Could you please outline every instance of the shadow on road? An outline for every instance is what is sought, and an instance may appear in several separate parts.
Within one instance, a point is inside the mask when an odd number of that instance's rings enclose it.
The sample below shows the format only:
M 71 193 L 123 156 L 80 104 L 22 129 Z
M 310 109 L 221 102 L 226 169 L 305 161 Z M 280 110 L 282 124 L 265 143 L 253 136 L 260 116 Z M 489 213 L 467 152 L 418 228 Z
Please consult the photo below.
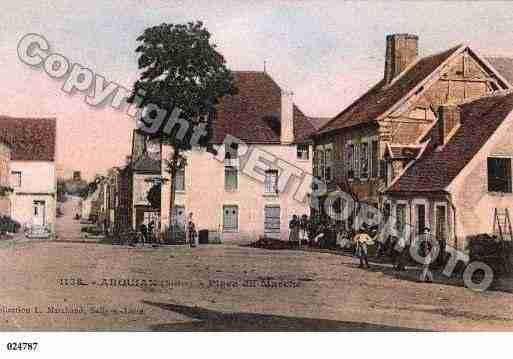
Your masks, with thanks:
M 351 322 L 322 319 L 318 319 L 299 317 L 291 317 L 287 316 L 237 312 L 233 313 L 225 313 L 194 306 L 194 307 L 183 305 L 143 301 L 144 304 L 154 306 L 166 310 L 176 312 L 194 319 L 194 321 L 178 323 L 159 324 L 150 326 L 150 330 L 159 331 L 244 331 L 254 332 L 277 331 L 368 331 L 376 332 L 381 331 L 400 331 L 405 332 L 422 331 L 417 329 L 390 326 L 359 322 Z

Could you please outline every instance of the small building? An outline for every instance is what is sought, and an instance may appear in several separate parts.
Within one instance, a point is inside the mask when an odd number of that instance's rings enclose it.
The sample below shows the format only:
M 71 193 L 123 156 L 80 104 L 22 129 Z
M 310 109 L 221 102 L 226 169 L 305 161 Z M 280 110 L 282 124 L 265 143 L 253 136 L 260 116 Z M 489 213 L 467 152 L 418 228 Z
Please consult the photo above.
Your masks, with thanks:
M 35 227 L 48 229 L 53 232 L 56 215 L 56 195 L 57 191 L 55 157 L 56 149 L 56 120 L 52 118 L 18 118 L 1 116 L 0 121 L 0 131 L 12 136 L 12 147 L 10 167 L 10 185 L 14 191 L 10 194 L 10 216 L 27 228 Z
M 492 234 L 495 221 L 495 211 L 513 213 L 512 171 L 513 143 L 511 136 L 513 129 L 513 92 L 506 91 L 456 105 L 439 106 L 436 120 L 415 144 L 402 150 L 389 146 L 385 157 L 404 162 L 403 166 L 385 190 L 382 205 L 385 218 L 389 219 L 395 233 L 411 239 L 427 226 L 438 239 L 446 239 L 449 244 L 460 249 L 465 249 L 466 239 L 470 236 L 483 233 Z

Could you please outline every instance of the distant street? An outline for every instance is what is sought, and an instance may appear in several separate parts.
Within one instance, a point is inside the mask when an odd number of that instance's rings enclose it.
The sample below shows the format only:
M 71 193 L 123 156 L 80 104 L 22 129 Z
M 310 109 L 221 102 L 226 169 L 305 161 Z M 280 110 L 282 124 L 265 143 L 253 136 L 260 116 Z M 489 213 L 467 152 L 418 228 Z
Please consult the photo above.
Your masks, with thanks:
M 58 240 L 76 240 L 80 239 L 80 230 L 81 226 L 79 220 L 74 219 L 76 213 L 80 213 L 80 206 L 79 208 L 80 198 L 77 196 L 69 196 L 68 194 L 66 202 L 60 204 L 63 216 L 57 219 L 56 227 L 56 231 L 59 237 Z

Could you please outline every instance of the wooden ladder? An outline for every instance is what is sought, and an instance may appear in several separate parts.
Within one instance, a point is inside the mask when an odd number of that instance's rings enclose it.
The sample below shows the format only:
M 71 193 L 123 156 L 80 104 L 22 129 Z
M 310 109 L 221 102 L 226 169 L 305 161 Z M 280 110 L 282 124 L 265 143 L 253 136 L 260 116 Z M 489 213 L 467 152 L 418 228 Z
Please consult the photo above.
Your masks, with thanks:
M 512 229 L 511 220 L 509 214 L 508 208 L 505 208 L 503 211 L 499 211 L 496 207 L 494 213 L 494 218 L 493 233 L 498 234 L 501 244 L 502 249 L 500 255 L 503 266 L 506 273 L 511 273 L 512 267 L 508 254 L 507 247 L 505 241 L 508 240 L 510 241 L 509 245 L 512 245 L 513 237 L 513 233 Z
M 494 213 L 494 218 L 493 233 L 499 235 L 500 240 L 508 240 L 513 241 L 513 233 L 512 229 L 511 220 L 509 214 L 508 208 L 505 208 L 504 211 L 499 211 L 496 207 Z

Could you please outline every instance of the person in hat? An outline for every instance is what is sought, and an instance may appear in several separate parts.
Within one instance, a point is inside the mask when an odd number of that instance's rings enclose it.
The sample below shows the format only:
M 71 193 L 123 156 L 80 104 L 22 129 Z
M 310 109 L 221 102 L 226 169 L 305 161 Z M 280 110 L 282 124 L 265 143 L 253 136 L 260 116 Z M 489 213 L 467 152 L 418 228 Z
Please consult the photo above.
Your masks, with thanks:
M 419 280 L 422 282 L 426 282 L 430 283 L 433 281 L 433 277 L 432 273 L 430 269 L 430 265 L 434 258 L 434 249 L 433 244 L 431 240 L 431 236 L 430 229 L 426 227 L 424 228 L 422 237 L 420 243 L 419 242 L 421 252 L 423 257 L 422 270 Z
M 355 235 L 354 239 L 356 246 L 356 253 L 359 258 L 359 263 L 360 261 L 359 267 L 362 268 L 365 266 L 366 268 L 370 268 L 368 261 L 368 245 L 371 244 L 372 240 L 368 233 L 366 231 L 366 226 L 362 226 L 359 232 Z

